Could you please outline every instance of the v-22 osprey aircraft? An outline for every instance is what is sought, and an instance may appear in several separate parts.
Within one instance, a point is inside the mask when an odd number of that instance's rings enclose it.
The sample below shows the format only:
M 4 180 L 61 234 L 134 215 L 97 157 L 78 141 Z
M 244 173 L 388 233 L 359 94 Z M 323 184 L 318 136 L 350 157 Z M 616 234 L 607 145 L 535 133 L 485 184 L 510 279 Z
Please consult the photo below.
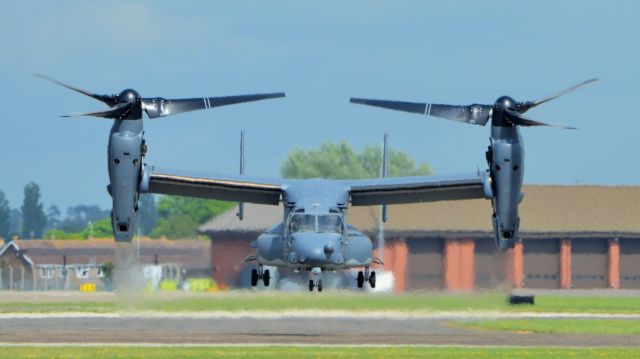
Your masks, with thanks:
M 290 179 L 244 176 L 242 163 L 240 175 L 204 174 L 155 168 L 147 165 L 143 159 L 148 149 L 143 136 L 143 111 L 150 118 L 162 117 L 183 112 L 245 102 L 284 97 L 284 93 L 181 99 L 143 98 L 135 91 L 127 88 L 118 95 L 100 95 L 62 83 L 42 75 L 36 75 L 98 100 L 109 106 L 107 110 L 80 114 L 115 120 L 110 133 L 107 157 L 110 183 L 107 189 L 113 200 L 111 219 L 115 241 L 130 242 L 134 233 L 140 193 L 152 193 L 241 202 L 239 214 L 242 218 L 242 202 L 275 205 L 284 204 L 283 221 L 266 230 L 256 241 L 256 255 L 247 259 L 257 261 L 257 267 L 252 272 L 251 284 L 255 286 L 261 280 L 268 287 L 271 273 L 264 266 L 284 267 L 310 272 L 309 289 L 322 291 L 322 271 L 358 268 L 357 284 L 361 289 L 367 281 L 373 289 L 376 284 L 375 272 L 370 270 L 371 264 L 379 261 L 372 257 L 373 245 L 370 239 L 348 223 L 348 206 L 366 206 L 485 198 L 491 200 L 494 209 L 493 220 L 498 247 L 511 248 L 518 239 L 518 223 L 517 208 L 521 197 L 522 176 L 516 174 L 515 165 L 522 166 L 521 148 L 511 146 L 507 151 L 497 148 L 498 136 L 492 141 L 493 151 L 489 165 L 511 162 L 514 174 L 504 177 L 492 167 L 488 171 L 446 176 L 418 176 L 389 178 L 340 180 L 318 179 Z M 506 132 L 512 135 L 514 126 L 535 124 L 520 114 L 542 101 L 520 104 L 508 98 L 500 98 L 494 106 L 474 105 L 470 107 L 402 103 L 374 100 L 352 99 L 352 102 L 403 110 L 408 106 L 416 112 L 484 124 L 493 116 L 493 125 L 498 133 Z M 508 142 L 520 137 L 517 130 Z

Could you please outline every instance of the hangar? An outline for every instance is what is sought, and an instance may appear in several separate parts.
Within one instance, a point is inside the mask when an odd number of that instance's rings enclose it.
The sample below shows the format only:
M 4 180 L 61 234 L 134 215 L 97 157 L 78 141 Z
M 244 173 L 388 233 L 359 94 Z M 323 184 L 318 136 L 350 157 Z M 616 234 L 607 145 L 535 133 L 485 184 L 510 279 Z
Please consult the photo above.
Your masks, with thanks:
M 524 188 L 526 195 L 521 205 L 521 240 L 513 250 L 503 253 L 496 251 L 491 224 L 491 204 L 485 200 L 474 200 L 398 205 L 389 206 L 389 219 L 385 225 L 385 244 L 384 254 L 385 268 L 395 273 L 395 291 L 416 290 L 469 290 L 482 288 L 513 287 L 560 289 L 583 288 L 621 288 L 640 289 L 640 186 L 567 186 L 529 185 Z M 241 286 L 242 259 L 253 251 L 249 244 L 264 230 L 282 219 L 282 210 L 272 206 L 246 205 L 244 221 L 239 221 L 233 209 L 203 225 L 199 232 L 212 238 L 211 255 L 214 280 L 233 286 Z M 376 241 L 379 207 L 351 207 L 348 213 L 349 222 Z

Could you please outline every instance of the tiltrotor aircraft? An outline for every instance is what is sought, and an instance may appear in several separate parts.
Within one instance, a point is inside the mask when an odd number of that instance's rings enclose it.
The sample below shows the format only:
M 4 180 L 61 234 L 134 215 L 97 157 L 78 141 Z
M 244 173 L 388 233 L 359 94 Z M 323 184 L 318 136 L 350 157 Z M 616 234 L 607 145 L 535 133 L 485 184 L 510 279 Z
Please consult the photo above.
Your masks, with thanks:
M 322 290 L 322 271 L 362 268 L 357 277 L 358 287 L 363 287 L 366 281 L 373 288 L 376 283 L 375 271 L 370 271 L 371 263 L 381 262 L 372 257 L 373 246 L 370 239 L 347 222 L 347 206 L 364 206 L 481 198 L 491 199 L 495 209 L 494 222 L 498 244 L 502 247 L 509 247 L 517 238 L 517 205 L 522 196 L 520 192 L 521 182 L 522 150 L 519 144 L 519 135 L 513 123 L 534 123 L 521 117 L 523 106 L 530 108 L 547 100 L 519 105 L 509 98 L 501 98 L 495 106 L 457 107 L 431 104 L 429 113 L 426 104 L 412 104 L 417 107 L 422 106 L 421 113 L 436 114 L 470 122 L 486 123 L 493 113 L 494 134 L 491 170 L 463 175 L 439 176 L 422 176 L 349 180 L 260 178 L 244 175 L 241 161 L 241 175 L 205 175 L 180 171 L 157 169 L 146 165 L 144 158 L 147 148 L 143 137 L 142 110 L 151 118 L 225 105 L 272 98 L 285 97 L 283 93 L 176 100 L 157 98 L 142 98 L 134 90 L 124 90 L 117 96 L 98 95 L 40 76 L 105 103 L 111 108 L 105 111 L 83 114 L 113 119 L 114 123 L 109 137 L 108 160 L 110 182 L 108 189 L 113 201 L 112 218 L 113 233 L 117 241 L 130 241 L 133 235 L 140 193 L 152 193 L 274 205 L 284 204 L 283 221 L 266 230 L 256 241 L 256 255 L 246 259 L 256 261 L 259 267 L 252 271 L 251 285 L 256 285 L 260 279 L 268 287 L 271 273 L 263 266 L 278 266 L 310 272 L 309 290 Z M 509 174 L 503 175 L 495 165 L 509 162 Z
M 492 220 L 496 239 L 498 246 L 504 249 L 513 247 L 518 239 L 520 219 L 518 213 L 518 206 L 524 196 L 522 190 L 524 166 L 524 146 L 518 126 L 550 126 L 573 129 L 573 127 L 543 123 L 527 118 L 523 114 L 533 108 L 582 87 L 597 81 L 597 79 L 590 79 L 553 95 L 533 101 L 518 102 L 509 96 L 503 96 L 497 99 L 493 105 L 483 105 L 475 104 L 463 106 L 354 98 L 349 99 L 351 103 L 360 104 L 442 118 L 455 121 L 484 126 L 491 119 L 491 131 L 490 142 L 486 155 L 488 166 L 488 180 L 484 184 L 485 197 L 491 199 L 493 210 Z

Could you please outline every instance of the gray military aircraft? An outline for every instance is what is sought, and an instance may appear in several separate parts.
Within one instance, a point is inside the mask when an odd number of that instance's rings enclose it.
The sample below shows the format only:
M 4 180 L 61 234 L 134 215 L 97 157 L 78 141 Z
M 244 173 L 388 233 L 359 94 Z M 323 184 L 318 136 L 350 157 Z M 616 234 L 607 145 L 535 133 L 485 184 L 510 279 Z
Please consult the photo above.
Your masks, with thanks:
M 488 165 L 489 181 L 485 183 L 485 191 L 486 197 L 492 199 L 493 213 L 492 219 L 497 243 L 501 248 L 512 248 L 515 244 L 519 237 L 519 224 L 518 205 L 524 197 L 522 190 L 524 166 L 524 146 L 518 126 L 550 126 L 573 129 L 573 127 L 544 123 L 527 118 L 523 114 L 533 108 L 589 84 L 594 83 L 598 79 L 590 79 L 579 84 L 564 90 L 556 94 L 534 101 L 519 102 L 508 96 L 503 96 L 497 99 L 493 105 L 484 105 L 474 104 L 467 106 L 459 106 L 438 104 L 351 98 L 350 103 L 360 104 L 442 118 L 455 121 L 484 126 L 491 118 L 491 129 L 490 144 L 486 153 L 486 158 Z
M 256 285 L 260 279 L 268 287 L 271 273 L 263 266 L 278 266 L 311 272 L 308 289 L 322 291 L 322 271 L 362 268 L 357 277 L 358 288 L 366 282 L 373 288 L 376 283 L 375 271 L 370 271 L 371 264 L 379 261 L 372 257 L 373 246 L 370 239 L 347 222 L 347 206 L 364 206 L 481 198 L 491 199 L 500 216 L 503 201 L 501 193 L 516 193 L 519 199 L 521 181 L 503 180 L 496 171 L 447 176 L 422 176 L 349 180 L 307 179 L 303 180 L 253 177 L 244 175 L 209 175 L 179 171 L 157 169 L 146 165 L 144 158 L 147 148 L 143 138 L 142 123 L 143 110 L 152 118 L 193 110 L 269 98 L 284 97 L 283 93 L 180 100 L 167 100 L 160 98 L 141 98 L 134 90 L 125 90 L 117 96 L 98 95 L 46 78 L 56 83 L 106 103 L 111 108 L 105 111 L 83 114 L 114 119 L 109 141 L 108 156 L 110 184 L 108 190 L 113 199 L 112 220 L 113 231 L 116 241 L 131 241 L 133 234 L 140 193 L 152 193 L 274 205 L 284 204 L 283 220 L 260 235 L 256 243 L 256 255 L 246 260 L 255 260 L 259 266 L 252 271 L 251 285 Z M 499 243 L 505 239 L 516 240 L 517 228 L 505 228 L 504 222 L 494 221 L 494 225 L 500 225 L 496 237 Z M 463 113 L 471 111 L 471 120 L 482 121 L 477 112 L 490 114 L 490 110 L 475 104 L 477 109 L 457 110 Z M 507 202 L 509 215 L 517 214 L 518 201 Z M 505 113 L 495 110 L 494 123 L 498 121 L 498 113 Z M 515 150 L 509 146 L 510 155 Z

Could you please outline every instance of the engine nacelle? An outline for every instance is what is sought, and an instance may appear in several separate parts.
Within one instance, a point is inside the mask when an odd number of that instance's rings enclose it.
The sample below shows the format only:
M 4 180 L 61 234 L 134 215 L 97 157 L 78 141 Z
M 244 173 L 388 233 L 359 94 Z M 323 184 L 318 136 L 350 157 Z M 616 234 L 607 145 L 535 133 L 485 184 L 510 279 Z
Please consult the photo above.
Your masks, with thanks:
M 122 125 L 126 120 L 115 124 L 111 132 L 108 153 L 110 185 L 108 189 L 113 201 L 111 216 L 113 231 L 116 241 L 130 242 L 135 230 L 139 199 L 139 189 L 143 157 L 143 134 L 140 123 L 139 132 L 135 125 L 130 128 Z
M 524 195 L 522 191 L 524 164 L 524 153 L 522 143 L 518 140 L 513 141 L 513 137 L 508 140 L 496 140 L 492 138 L 491 146 L 487 154 L 490 169 L 492 202 L 494 211 L 493 220 L 494 229 L 498 246 L 503 249 L 512 248 L 519 238 L 519 223 L 518 206 Z M 519 135 L 514 138 L 519 139 Z

